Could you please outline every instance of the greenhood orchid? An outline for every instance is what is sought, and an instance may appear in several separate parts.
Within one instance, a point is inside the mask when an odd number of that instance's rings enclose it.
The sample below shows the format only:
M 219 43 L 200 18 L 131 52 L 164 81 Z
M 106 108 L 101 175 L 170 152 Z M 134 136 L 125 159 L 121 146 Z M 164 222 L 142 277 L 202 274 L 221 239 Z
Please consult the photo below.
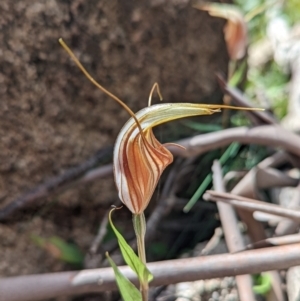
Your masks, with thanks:
M 59 41 L 88 79 L 101 90 L 123 106 L 131 116 L 131 117 L 121 130 L 116 141 L 114 151 L 114 173 L 115 181 L 119 194 L 121 200 L 133 214 L 142 214 L 148 205 L 157 184 L 163 171 L 173 160 L 173 156 L 170 151 L 166 148 L 166 144 L 161 144 L 155 137 L 152 131 L 152 128 L 163 123 L 182 118 L 201 115 L 209 115 L 219 111 L 223 108 L 240 109 L 251 110 L 251 108 L 234 107 L 225 105 L 215 105 L 184 103 L 169 103 L 150 105 L 151 101 L 151 96 L 155 87 L 158 87 L 158 94 L 160 95 L 159 89 L 157 83 L 153 87 L 149 99 L 149 106 L 134 114 L 128 106 L 118 98 L 103 87 L 93 79 L 61 38 Z
M 135 114 L 142 130 L 141 132 L 135 120 L 131 117 L 121 130 L 115 143 L 114 156 L 114 172 L 116 185 L 119 191 L 119 197 L 132 213 L 139 214 L 145 210 L 151 198 L 160 177 L 163 171 L 173 160 L 173 156 L 167 148 L 165 144 L 161 144 L 155 137 L 151 129 L 160 124 L 173 120 L 189 116 L 204 115 L 211 114 L 219 110 L 219 106 L 202 106 L 198 104 L 180 103 L 167 103 L 154 105 L 145 108 Z
M 177 119 L 191 116 L 204 115 L 209 115 L 220 111 L 221 108 L 227 108 L 251 110 L 251 108 L 246 108 L 234 107 L 223 105 L 213 105 L 182 103 L 170 103 L 151 105 L 151 98 L 155 87 L 162 100 L 158 85 L 154 85 L 150 93 L 149 100 L 149 106 L 134 114 L 128 106 L 121 100 L 107 90 L 94 80 L 78 60 L 61 38 L 59 42 L 68 53 L 88 79 L 102 91 L 117 102 L 129 113 L 131 117 L 121 130 L 116 141 L 114 151 L 114 173 L 115 181 L 121 201 L 126 205 L 133 215 L 133 223 L 137 241 L 138 256 L 140 263 L 136 259 L 133 251 L 128 253 L 130 248 L 125 241 L 112 224 L 111 215 L 109 219 L 114 231 L 118 238 L 119 245 L 125 260 L 133 269 L 137 274 L 141 273 L 139 277 L 140 285 L 140 292 L 120 273 L 107 253 L 107 257 L 114 270 L 117 282 L 122 295 L 126 293 L 126 301 L 131 300 L 134 293 L 134 300 L 148 301 L 148 283 L 152 278 L 151 274 L 146 268 L 146 255 L 145 242 L 146 224 L 144 211 L 148 205 L 157 184 L 163 171 L 173 160 L 173 156 L 170 151 L 166 148 L 166 144 L 161 144 L 155 137 L 152 131 L 152 128 L 163 123 Z

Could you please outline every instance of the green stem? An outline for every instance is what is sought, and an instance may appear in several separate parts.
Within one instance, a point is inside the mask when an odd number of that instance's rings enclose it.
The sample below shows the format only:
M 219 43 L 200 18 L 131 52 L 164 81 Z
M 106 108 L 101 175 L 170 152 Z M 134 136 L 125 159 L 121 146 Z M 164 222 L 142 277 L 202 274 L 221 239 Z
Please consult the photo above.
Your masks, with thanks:
M 141 260 L 146 267 L 146 260 L 145 243 L 146 223 L 144 213 L 140 213 L 142 214 L 134 214 L 133 217 L 133 223 L 136 236 L 137 240 L 138 255 Z M 144 301 L 148 301 L 148 292 L 149 290 L 148 281 L 145 276 L 143 281 L 140 280 L 140 289 L 142 296 L 142 300 Z

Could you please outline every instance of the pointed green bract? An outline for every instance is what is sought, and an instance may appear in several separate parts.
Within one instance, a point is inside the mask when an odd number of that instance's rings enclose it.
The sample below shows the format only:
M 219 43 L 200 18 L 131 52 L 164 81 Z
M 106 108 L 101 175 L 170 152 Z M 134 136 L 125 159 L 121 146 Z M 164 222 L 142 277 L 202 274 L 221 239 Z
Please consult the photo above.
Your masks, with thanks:
M 137 275 L 141 283 L 148 282 L 150 282 L 153 278 L 153 276 L 147 268 L 129 245 L 115 227 L 112 222 L 111 213 L 117 208 L 115 208 L 111 210 L 109 214 L 109 218 L 110 224 L 117 238 L 120 249 L 125 262 Z
M 119 290 L 124 301 L 142 301 L 142 297 L 140 292 L 139 291 L 120 271 L 114 262 L 110 257 L 108 253 L 106 253 L 106 256 L 112 268 L 113 268 Z

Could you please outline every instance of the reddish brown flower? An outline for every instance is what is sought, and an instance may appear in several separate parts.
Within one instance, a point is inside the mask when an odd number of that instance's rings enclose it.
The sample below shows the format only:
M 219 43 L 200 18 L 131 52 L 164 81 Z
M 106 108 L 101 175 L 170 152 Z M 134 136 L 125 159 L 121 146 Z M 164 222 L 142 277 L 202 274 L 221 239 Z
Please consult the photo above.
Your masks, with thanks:
M 119 192 L 119 196 L 121 200 L 133 214 L 141 214 L 147 207 L 159 179 L 164 169 L 173 161 L 173 157 L 167 148 L 156 139 L 151 129 L 160 124 L 173 120 L 191 116 L 204 115 L 209 115 L 220 111 L 221 108 L 255 110 L 257 109 L 234 107 L 223 105 L 213 105 L 182 103 L 167 103 L 150 106 L 151 98 L 154 88 L 158 88 L 158 94 L 160 95 L 157 83 L 154 85 L 151 91 L 149 99 L 149 106 L 134 114 L 126 104 L 95 81 L 85 69 L 62 39 L 58 39 L 60 43 L 69 54 L 88 79 L 101 90 L 123 106 L 131 116 L 131 117 L 121 130 L 116 141 L 114 151 L 114 170 L 115 182 Z
M 159 104 L 147 107 L 140 111 L 124 125 L 119 134 L 115 144 L 114 155 L 114 173 L 116 185 L 119 191 L 119 196 L 121 200 L 133 214 L 140 214 L 145 210 L 153 194 L 154 190 L 163 171 L 173 160 L 173 156 L 167 148 L 156 139 L 152 131 L 153 127 L 166 122 L 184 117 L 200 115 L 208 115 L 220 111 L 220 108 L 226 106 L 194 104 L 186 103 L 168 103 L 164 104 Z

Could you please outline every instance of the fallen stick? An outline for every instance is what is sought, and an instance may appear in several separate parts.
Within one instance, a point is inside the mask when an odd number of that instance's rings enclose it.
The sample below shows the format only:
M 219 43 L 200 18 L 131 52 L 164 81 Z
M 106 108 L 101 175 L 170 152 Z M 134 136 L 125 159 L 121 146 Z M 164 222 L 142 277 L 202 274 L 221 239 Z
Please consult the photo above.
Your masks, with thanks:
M 171 284 L 188 281 L 221 277 L 260 273 L 266 271 L 285 269 L 293 266 L 300 265 L 300 243 L 289 245 L 247 251 L 234 254 L 224 254 L 192 258 L 172 260 L 151 263 L 147 264 L 148 268 L 154 274 L 154 280 L 149 284 L 152 286 L 158 286 Z M 83 270 L 79 272 L 64 272 L 36 275 L 29 275 L 5 278 L 0 278 L 0 301 L 35 301 L 67 295 L 75 295 L 87 293 L 108 291 L 117 289 L 114 274 L 112 268 L 101 268 L 103 269 Z M 121 266 L 119 270 L 137 285 L 137 280 L 135 274 L 127 267 Z
M 257 211 L 265 212 L 266 213 L 280 216 L 294 220 L 300 223 L 300 211 L 293 209 L 285 208 L 279 205 L 264 202 L 253 199 L 248 198 L 233 194 L 227 193 L 223 193 L 209 190 L 203 195 L 203 199 L 218 202 L 224 202 L 238 208 L 252 212 Z
M 219 213 L 222 226 L 224 233 L 226 244 L 230 253 L 233 253 L 245 249 L 245 246 L 242 235 L 238 227 L 238 220 L 233 207 L 229 204 L 221 202 L 217 202 L 217 205 Z M 236 278 L 236 282 L 239 295 L 241 301 L 255 301 L 254 293 L 252 287 L 253 285 L 251 275 L 237 275 Z M 225 192 L 225 188 L 223 183 L 222 170 L 221 166 L 218 160 L 215 160 L 212 167 L 213 177 L 213 184 L 215 191 L 223 193 Z
M 173 146 L 168 147 L 174 155 L 177 155 L 185 157 L 189 157 L 199 155 L 214 149 L 223 147 L 233 142 L 237 142 L 245 144 L 256 144 L 281 148 L 299 157 L 300 157 L 300 137 L 297 135 L 284 129 L 279 125 L 265 125 L 252 128 L 243 127 L 233 128 L 211 133 L 199 135 L 178 141 L 176 143 L 181 145 L 186 148 L 183 149 Z

